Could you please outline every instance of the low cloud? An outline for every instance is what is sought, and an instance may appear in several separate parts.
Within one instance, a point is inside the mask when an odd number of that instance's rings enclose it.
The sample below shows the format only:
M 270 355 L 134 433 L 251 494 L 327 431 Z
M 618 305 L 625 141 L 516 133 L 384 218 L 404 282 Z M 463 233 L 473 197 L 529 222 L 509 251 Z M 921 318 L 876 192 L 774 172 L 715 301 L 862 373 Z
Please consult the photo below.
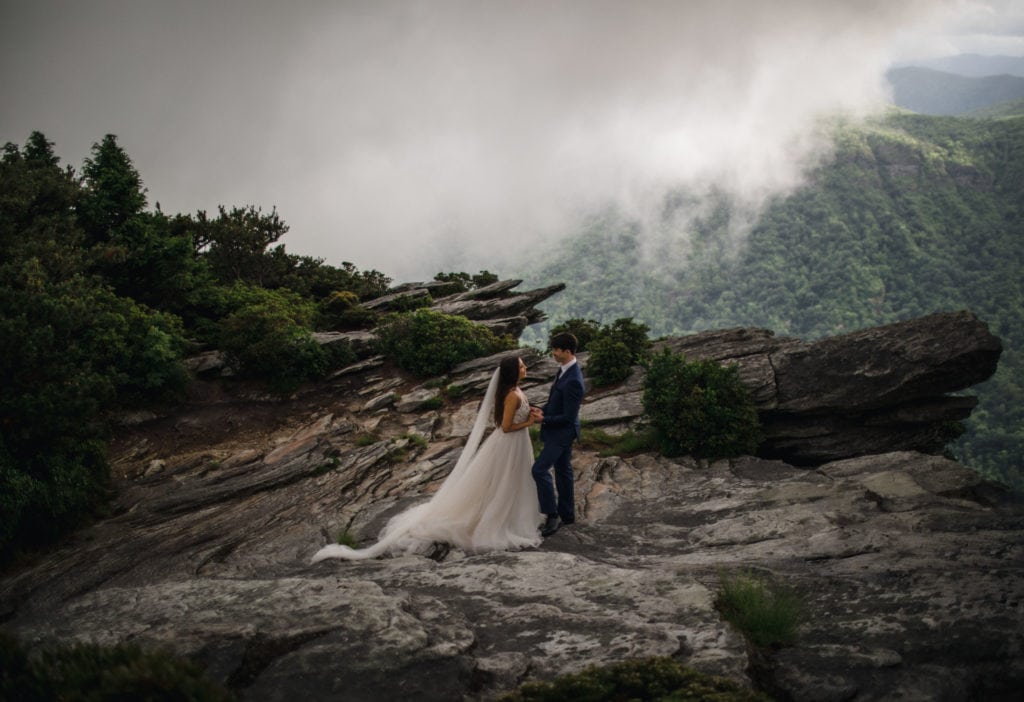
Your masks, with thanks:
M 104 33 L 110 18 L 95 8 L 50 23 L 50 37 L 67 51 L 61 83 L 74 86 L 73 100 L 39 84 L 22 102 L 28 114 L 3 121 L 3 139 L 23 142 L 31 129 L 41 129 L 57 143 L 57 152 L 77 165 L 90 143 L 113 131 L 136 161 L 153 199 L 170 212 L 214 209 L 217 204 L 275 206 L 292 228 L 284 241 L 292 251 L 377 269 L 401 279 L 429 276 L 443 268 L 507 270 L 502 263 L 573 232 L 582 215 L 612 203 L 641 222 L 651 220 L 669 189 L 722 187 L 754 211 L 767 196 L 796 187 L 807 167 L 828 153 L 814 125 L 819 117 L 836 113 L 859 116 L 879 109 L 888 99 L 883 76 L 897 39 L 926 22 L 949 16 L 963 3 L 924 0 L 894 3 L 883 0 L 788 0 L 770 3 L 724 0 L 485 2 L 433 0 L 387 3 L 296 2 L 285 9 L 261 2 L 197 3 L 177 12 L 137 3 L 98 3 L 120 19 L 117 37 Z M 2 70 L 5 82 L 44 65 L 46 46 L 23 36 L 6 50 L 19 61 Z M 26 12 L 23 23 L 44 22 L 46 8 Z

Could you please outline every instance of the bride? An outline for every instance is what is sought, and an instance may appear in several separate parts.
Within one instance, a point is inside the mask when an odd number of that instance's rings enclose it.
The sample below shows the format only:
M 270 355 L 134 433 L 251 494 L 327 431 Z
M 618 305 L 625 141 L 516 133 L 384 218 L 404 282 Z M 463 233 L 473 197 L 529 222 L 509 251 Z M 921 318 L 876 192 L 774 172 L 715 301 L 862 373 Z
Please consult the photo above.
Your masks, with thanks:
M 312 563 L 332 557 L 353 560 L 374 558 L 383 554 L 405 554 L 423 552 L 435 542 L 446 543 L 470 552 L 512 549 L 539 545 L 541 540 L 538 529 L 543 516 L 539 511 L 535 484 L 531 475 L 533 451 L 527 429 L 540 418 L 531 408 L 518 382 L 526 375 L 527 367 L 519 357 L 510 357 L 503 360 L 492 376 L 466 445 L 450 474 L 429 501 L 415 506 L 393 517 L 382 531 L 377 542 L 368 548 L 353 549 L 343 545 L 327 545 L 313 556 Z M 481 439 L 491 417 L 496 428 L 481 445 Z

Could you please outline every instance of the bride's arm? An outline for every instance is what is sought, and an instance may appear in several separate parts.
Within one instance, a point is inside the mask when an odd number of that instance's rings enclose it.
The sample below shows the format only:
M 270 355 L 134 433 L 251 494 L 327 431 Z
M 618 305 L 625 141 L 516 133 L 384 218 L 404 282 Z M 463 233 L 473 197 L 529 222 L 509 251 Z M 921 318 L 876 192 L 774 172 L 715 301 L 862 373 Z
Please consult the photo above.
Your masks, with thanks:
M 535 423 L 532 415 L 525 421 L 521 423 L 513 423 L 514 417 L 521 401 L 517 392 L 511 391 L 505 396 L 501 428 L 506 433 L 527 428 Z

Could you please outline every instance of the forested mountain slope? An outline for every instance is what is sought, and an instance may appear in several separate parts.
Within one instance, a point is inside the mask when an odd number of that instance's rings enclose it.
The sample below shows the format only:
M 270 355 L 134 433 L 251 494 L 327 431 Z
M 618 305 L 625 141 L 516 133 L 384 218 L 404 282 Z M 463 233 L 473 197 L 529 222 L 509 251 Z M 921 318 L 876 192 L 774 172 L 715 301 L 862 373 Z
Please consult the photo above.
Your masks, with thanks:
M 999 104 L 1024 98 L 1024 77 L 1009 75 L 964 76 L 920 67 L 902 67 L 892 69 L 886 74 L 892 87 L 894 103 L 903 108 L 928 115 L 964 115 Z
M 564 280 L 567 292 L 543 305 L 553 324 L 569 318 L 589 318 L 604 322 L 627 316 L 648 324 L 655 336 L 742 325 L 761 326 L 808 339 L 905 319 L 939 310 L 971 309 L 1003 340 L 1005 348 L 996 377 L 977 389 L 981 401 L 955 451 L 962 461 L 1021 489 L 1024 458 L 1024 305 L 1024 118 L 977 120 L 897 114 L 864 125 L 836 127 L 836 156 L 813 174 L 808 187 L 772 203 L 743 238 L 735 233 L 745 229 L 729 198 L 723 194 L 702 198 L 677 193 L 665 205 L 662 223 L 687 222 L 685 229 L 665 238 L 614 211 L 595 218 L 556 253 L 546 255 L 527 281 Z

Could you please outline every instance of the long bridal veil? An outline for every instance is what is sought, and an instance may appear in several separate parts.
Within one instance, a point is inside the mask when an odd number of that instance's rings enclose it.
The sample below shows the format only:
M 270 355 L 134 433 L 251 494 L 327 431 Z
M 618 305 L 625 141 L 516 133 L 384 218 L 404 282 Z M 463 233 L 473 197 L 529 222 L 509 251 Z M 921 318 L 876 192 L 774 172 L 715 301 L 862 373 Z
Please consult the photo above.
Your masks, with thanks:
M 398 514 L 389 521 L 375 544 L 361 550 L 335 544 L 324 546 L 312 558 L 313 563 L 329 558 L 356 560 L 373 558 L 388 553 L 396 554 L 422 552 L 434 542 L 445 542 L 471 551 L 521 547 L 539 544 L 537 528 L 539 517 L 534 484 L 530 475 L 532 447 L 526 430 L 506 433 L 496 428 L 484 442 L 484 434 L 491 424 L 499 374 L 497 369 L 491 378 L 466 443 L 454 467 L 437 492 L 427 501 Z M 528 415 L 529 408 L 525 401 L 517 412 L 517 417 Z

